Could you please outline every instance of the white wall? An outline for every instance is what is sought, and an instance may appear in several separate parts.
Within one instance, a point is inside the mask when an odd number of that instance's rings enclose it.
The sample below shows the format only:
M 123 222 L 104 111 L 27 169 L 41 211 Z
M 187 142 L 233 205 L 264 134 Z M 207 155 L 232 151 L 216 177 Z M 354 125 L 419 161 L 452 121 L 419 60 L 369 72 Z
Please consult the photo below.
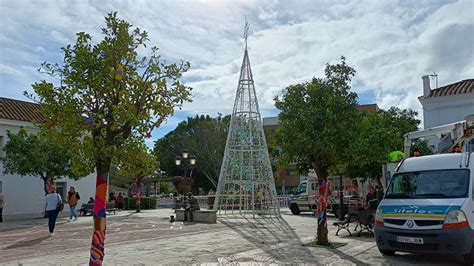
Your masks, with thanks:
M 2 183 L 2 188 L 5 199 L 5 204 L 3 212 L 5 216 L 10 215 L 33 214 L 41 214 L 44 210 L 44 196 L 43 181 L 38 177 L 31 176 L 7 175 L 3 174 L 3 163 L 0 163 L 0 170 L 2 173 L 0 180 Z M 67 189 L 70 186 L 74 186 L 81 196 L 78 207 L 82 203 L 86 203 L 89 198 L 94 196 L 95 190 L 95 175 L 91 174 L 76 181 L 69 179 L 59 179 L 55 182 L 66 182 Z M 69 208 L 66 203 L 64 212 L 69 212 Z
M 0 160 L 0 182 L 2 182 L 2 192 L 5 197 L 5 205 L 3 213 L 7 218 L 10 215 L 39 214 L 43 212 L 44 208 L 44 196 L 43 181 L 38 177 L 3 174 L 3 161 Z M 88 201 L 89 197 L 94 197 L 95 191 L 96 178 L 95 173 L 93 173 L 76 181 L 66 178 L 56 180 L 56 182 L 66 182 L 67 190 L 72 184 L 79 193 L 81 198 L 77 206 Z M 23 125 L 28 132 L 36 132 L 39 130 L 30 123 L 0 119 L 0 136 L 3 136 L 4 146 L 8 140 L 6 136 L 6 131 L 18 132 Z M 69 212 L 69 207 L 66 203 L 64 212 Z
M 436 97 L 424 98 L 423 96 L 419 98 L 420 102 L 423 106 L 423 110 L 424 126 L 425 129 L 446 124 L 457 122 L 464 120 L 467 115 L 474 114 L 474 93 L 468 94 L 462 94 Z

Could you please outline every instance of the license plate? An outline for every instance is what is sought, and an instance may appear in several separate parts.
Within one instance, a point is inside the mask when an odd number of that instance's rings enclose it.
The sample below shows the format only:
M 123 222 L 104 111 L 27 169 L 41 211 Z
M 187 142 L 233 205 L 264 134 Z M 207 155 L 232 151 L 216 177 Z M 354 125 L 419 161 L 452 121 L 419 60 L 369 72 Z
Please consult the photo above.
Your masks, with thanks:
M 407 237 L 401 236 L 397 236 L 396 238 L 397 242 L 405 243 L 418 244 L 422 244 L 424 243 L 423 238 Z

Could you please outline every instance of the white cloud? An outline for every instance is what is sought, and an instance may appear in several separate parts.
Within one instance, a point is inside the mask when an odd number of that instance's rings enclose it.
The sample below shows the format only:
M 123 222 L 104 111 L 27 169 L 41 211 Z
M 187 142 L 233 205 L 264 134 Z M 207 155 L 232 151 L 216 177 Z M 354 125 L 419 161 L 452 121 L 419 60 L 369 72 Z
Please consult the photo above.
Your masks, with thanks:
M 34 51 L 40 53 L 44 53 L 46 51 L 43 47 L 39 46 L 36 46 L 34 49 Z
M 74 42 L 74 40 L 72 39 L 67 38 L 64 34 L 55 30 L 53 30 L 50 34 L 50 38 L 58 43 L 62 46 L 65 46 L 69 44 Z
M 194 89 L 194 102 L 183 106 L 183 112 L 189 113 L 224 114 L 231 112 L 243 53 L 242 33 L 244 17 L 247 16 L 251 24 L 251 35 L 248 40 L 250 58 L 261 110 L 264 115 L 274 115 L 273 97 L 289 84 L 307 81 L 314 76 L 322 76 L 325 64 L 337 62 L 341 55 L 345 55 L 348 63 L 358 71 L 354 83 L 354 90 L 364 95 L 374 95 L 373 99 L 384 109 L 392 106 L 409 107 L 421 111 L 417 98 L 421 93 L 421 75 L 437 71 L 440 85 L 474 77 L 474 1 L 459 1 L 348 1 L 281 1 L 265 0 L 265 1 L 103 1 L 99 2 L 43 1 L 0 1 L 0 79 L 2 87 L 15 88 L 7 93 L 0 89 L 2 95 L 19 98 L 27 85 L 39 80 L 39 75 L 30 73 L 43 61 L 62 62 L 59 47 L 74 40 L 76 32 L 83 31 L 90 33 L 98 40 L 103 19 L 107 12 L 117 10 L 120 17 L 149 32 L 150 46 L 157 45 L 167 61 L 188 60 L 192 63 L 192 68 L 184 77 Z M 174 126 L 182 118 L 177 118 L 168 125 Z

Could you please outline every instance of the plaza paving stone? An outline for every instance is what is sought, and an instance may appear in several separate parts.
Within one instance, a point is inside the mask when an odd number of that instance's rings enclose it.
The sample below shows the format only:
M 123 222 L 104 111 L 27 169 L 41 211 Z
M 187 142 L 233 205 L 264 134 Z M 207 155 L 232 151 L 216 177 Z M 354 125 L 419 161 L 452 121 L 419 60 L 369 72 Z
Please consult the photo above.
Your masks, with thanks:
M 211 265 L 226 264 L 299 264 L 322 265 L 428 265 L 436 264 L 445 265 L 460 263 L 460 258 L 403 254 L 392 256 L 384 256 L 379 253 L 372 236 L 350 237 L 343 232 L 339 236 L 335 236 L 335 228 L 331 225 L 335 218 L 330 218 L 328 224 L 330 238 L 332 242 L 346 244 L 337 248 L 312 247 L 304 246 L 314 238 L 316 227 L 316 220 L 314 216 L 306 215 L 294 215 L 282 208 L 282 218 L 248 218 L 232 215 L 218 216 L 218 224 L 179 223 L 169 224 L 169 217 L 174 211 L 167 209 L 145 210 L 141 213 L 123 211 L 108 217 L 105 265 L 207 264 Z M 92 228 L 92 217 L 80 217 L 78 221 L 68 223 L 65 218 L 60 218 L 53 237 L 47 237 L 47 219 L 33 219 L 21 221 L 8 221 L 0 225 L 0 264 L 11 265 L 87 265 Z

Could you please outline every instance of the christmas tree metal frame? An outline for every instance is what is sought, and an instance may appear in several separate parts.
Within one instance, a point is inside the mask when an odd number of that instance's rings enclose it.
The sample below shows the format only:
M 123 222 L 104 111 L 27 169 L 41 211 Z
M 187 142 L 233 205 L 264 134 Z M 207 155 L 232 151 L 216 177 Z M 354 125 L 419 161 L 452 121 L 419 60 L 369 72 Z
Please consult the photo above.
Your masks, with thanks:
M 245 49 L 237 90 L 222 164 L 219 179 L 214 205 L 214 209 L 219 211 L 219 214 L 231 214 L 238 213 L 244 215 L 269 215 L 280 216 L 280 212 L 271 165 L 256 94 L 247 48 L 247 41 L 249 25 L 247 22 L 244 29 Z

